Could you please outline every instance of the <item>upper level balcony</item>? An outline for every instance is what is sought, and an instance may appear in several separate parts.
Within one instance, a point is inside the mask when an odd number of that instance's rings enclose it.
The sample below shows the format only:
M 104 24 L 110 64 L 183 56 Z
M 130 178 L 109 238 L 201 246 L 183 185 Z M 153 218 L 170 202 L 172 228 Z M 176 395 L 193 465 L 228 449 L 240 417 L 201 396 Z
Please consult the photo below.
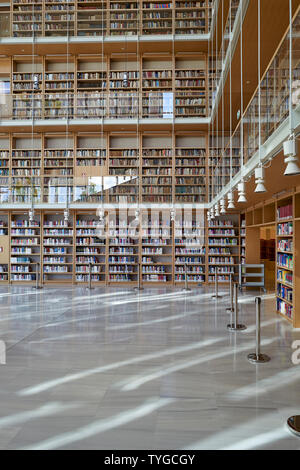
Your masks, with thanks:
M 33 37 L 37 40 L 44 38 L 51 40 L 59 38 L 91 38 L 107 37 L 119 39 L 126 37 L 173 36 L 199 36 L 200 38 L 209 34 L 214 2 L 214 0 L 157 0 L 153 1 L 145 0 L 66 0 L 62 1 L 44 0 L 12 0 L 8 2 L 0 1 L 0 23 L 1 37 L 29 39 Z

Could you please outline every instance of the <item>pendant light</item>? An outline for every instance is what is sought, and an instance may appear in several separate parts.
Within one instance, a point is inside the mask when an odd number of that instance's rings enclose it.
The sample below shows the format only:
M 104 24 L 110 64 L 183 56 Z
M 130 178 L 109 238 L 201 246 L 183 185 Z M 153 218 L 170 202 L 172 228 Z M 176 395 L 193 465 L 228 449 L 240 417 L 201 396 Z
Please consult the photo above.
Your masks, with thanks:
M 224 214 L 226 213 L 226 209 L 225 204 L 226 206 L 225 200 L 223 197 L 220 202 L 220 206 L 221 206 L 220 210 L 220 214 Z
M 263 166 L 259 166 L 259 167 L 255 169 L 255 182 L 256 184 L 255 193 L 263 193 L 267 191 L 264 184 L 265 168 L 264 170 Z
M 125 70 L 123 74 L 123 86 L 124 88 L 128 88 L 129 83 L 128 80 L 127 61 L 128 61 L 127 46 L 127 37 L 125 33 L 125 55 L 126 53 L 125 62 Z
M 289 114 L 290 136 L 288 140 L 284 142 L 283 147 L 285 157 L 285 162 L 287 165 L 284 175 L 288 176 L 300 175 L 300 169 L 298 163 L 297 150 L 297 144 L 296 139 L 294 134 L 293 115 L 293 107 L 292 82 L 293 78 L 292 63 L 293 56 L 292 55 L 293 26 L 292 21 L 292 0 L 289 0 L 289 20 L 290 24 L 289 41 L 289 94 L 290 92 L 289 101 Z
M 170 212 L 170 216 L 171 222 L 174 222 L 176 217 L 176 211 L 173 205 Z
M 233 192 L 231 190 L 228 194 L 228 209 L 235 209 L 234 198 Z
M 264 169 L 262 163 L 261 153 L 262 141 L 261 129 L 262 125 L 261 112 L 261 0 L 258 0 L 258 89 L 259 97 L 258 95 L 259 118 L 259 160 L 260 162 L 258 168 L 255 169 L 255 185 L 256 183 L 255 193 L 264 193 L 267 191 L 264 184 L 264 175 L 265 177 Z
M 33 80 L 33 90 L 39 90 L 40 87 L 39 82 L 39 76 L 36 74 L 35 73 Z
M 240 203 L 245 203 L 247 202 L 245 188 L 245 182 L 243 179 L 238 185 L 238 192 L 239 196 L 238 201 Z
M 215 206 L 215 217 L 219 217 L 220 215 L 219 208 L 219 204 L 218 202 Z

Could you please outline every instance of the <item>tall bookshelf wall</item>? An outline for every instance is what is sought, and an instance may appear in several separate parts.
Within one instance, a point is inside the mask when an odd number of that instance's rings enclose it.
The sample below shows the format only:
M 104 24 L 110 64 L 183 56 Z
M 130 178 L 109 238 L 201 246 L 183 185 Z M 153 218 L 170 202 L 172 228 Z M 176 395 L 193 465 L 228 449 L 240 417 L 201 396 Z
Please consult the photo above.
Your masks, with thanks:
M 184 284 L 186 271 L 190 285 L 209 284 L 211 275 L 209 236 L 205 212 L 193 209 L 186 211 L 176 210 L 175 219 L 171 220 L 170 211 L 165 209 L 149 211 L 142 209 L 137 223 L 134 210 L 105 210 L 104 223 L 100 222 L 95 210 L 79 209 L 70 211 L 68 220 L 65 221 L 63 210 L 49 210 L 35 211 L 33 223 L 29 221 L 28 211 L 0 211 L 0 246 L 7 246 L 6 259 L 0 251 L 0 283 L 35 283 L 37 272 L 41 272 L 41 278 L 45 284 L 69 284 L 86 285 L 89 281 L 90 272 L 92 284 L 99 285 L 137 284 L 139 273 L 141 282 L 146 285 L 159 285 L 164 284 L 180 286 Z
M 230 215 L 226 216 L 222 216 L 209 222 L 208 229 L 208 283 L 215 283 L 215 276 L 218 275 L 218 282 L 229 283 L 231 274 L 233 275 L 233 279 L 237 282 L 238 278 L 238 266 L 241 260 L 240 251 L 240 223 L 239 216 L 235 215 Z
M 69 0 L 65 1 L 39 0 L 32 2 L 25 0 L 11 0 L 10 5 L 10 21 L 7 17 L 5 25 L 5 35 L 16 37 L 30 37 L 34 33 L 35 37 L 75 36 L 82 37 L 105 36 L 117 36 L 156 35 L 175 34 L 180 36 L 208 34 L 210 25 L 212 4 L 211 0 L 186 1 L 176 0 L 93 0 Z
M 72 202 L 85 203 L 146 203 L 150 204 L 167 203 L 199 204 L 207 202 L 207 135 L 191 131 L 174 133 L 165 131 L 123 132 L 80 132 L 76 133 L 59 133 L 9 134 L 0 138 L 0 191 L 1 202 L 25 203 L 38 202 L 53 204 Z
M 174 56 L 170 53 L 155 54 L 151 53 L 132 54 L 124 53 L 114 53 L 110 55 L 99 55 L 57 56 L 11 57 L 10 72 L 4 78 L 9 81 L 12 95 L 11 118 L 16 119 L 34 118 L 39 119 L 80 119 L 108 117 L 112 119 L 152 118 L 205 118 L 208 113 L 207 96 L 208 98 L 206 55 L 193 52 L 178 53 Z
M 246 243 L 245 258 L 245 262 L 249 264 L 255 264 L 260 263 L 260 228 L 275 227 L 276 237 L 276 259 L 274 275 L 275 279 L 276 291 L 275 310 L 296 328 L 300 328 L 299 303 L 299 283 L 300 275 L 298 258 L 300 246 L 299 244 L 300 222 L 300 187 L 295 189 L 275 200 L 268 201 L 253 208 L 249 208 L 244 215 L 246 223 L 245 241 Z

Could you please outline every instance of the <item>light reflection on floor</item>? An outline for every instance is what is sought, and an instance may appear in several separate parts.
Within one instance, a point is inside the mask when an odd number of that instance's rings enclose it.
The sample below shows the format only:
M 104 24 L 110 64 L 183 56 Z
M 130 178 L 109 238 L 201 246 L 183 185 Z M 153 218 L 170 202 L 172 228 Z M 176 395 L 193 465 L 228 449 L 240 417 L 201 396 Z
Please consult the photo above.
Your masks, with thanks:
M 255 349 L 255 294 L 243 293 L 240 298 L 240 320 L 249 327 L 246 331 L 237 334 L 228 332 L 226 328 L 231 316 L 226 311 L 229 301 L 226 288 L 222 290 L 223 298 L 217 301 L 211 299 L 211 290 L 200 287 L 185 295 L 179 288 L 148 289 L 138 294 L 127 288 L 99 288 L 89 291 L 83 288 L 45 288 L 38 292 L 26 287 L 0 287 L 0 339 L 7 343 L 7 364 L 0 367 L 0 449 L 265 449 L 300 449 L 300 440 L 286 429 L 285 423 L 288 416 L 300 413 L 300 367 L 291 364 L 292 342 L 300 337 L 300 330 L 293 331 L 289 324 L 274 314 L 274 295 L 263 295 L 262 335 L 264 351 L 271 356 L 271 362 L 256 367 L 247 361 L 247 354 Z

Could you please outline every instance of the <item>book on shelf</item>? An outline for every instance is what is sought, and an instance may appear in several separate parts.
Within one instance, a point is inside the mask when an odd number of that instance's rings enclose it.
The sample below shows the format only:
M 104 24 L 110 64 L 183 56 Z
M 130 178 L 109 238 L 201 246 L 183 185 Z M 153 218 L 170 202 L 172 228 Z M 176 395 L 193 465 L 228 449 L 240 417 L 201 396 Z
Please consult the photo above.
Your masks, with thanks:
M 287 219 L 289 219 L 293 217 L 293 206 L 294 205 L 290 204 L 289 205 L 278 207 L 277 212 L 277 216 L 278 220 Z

